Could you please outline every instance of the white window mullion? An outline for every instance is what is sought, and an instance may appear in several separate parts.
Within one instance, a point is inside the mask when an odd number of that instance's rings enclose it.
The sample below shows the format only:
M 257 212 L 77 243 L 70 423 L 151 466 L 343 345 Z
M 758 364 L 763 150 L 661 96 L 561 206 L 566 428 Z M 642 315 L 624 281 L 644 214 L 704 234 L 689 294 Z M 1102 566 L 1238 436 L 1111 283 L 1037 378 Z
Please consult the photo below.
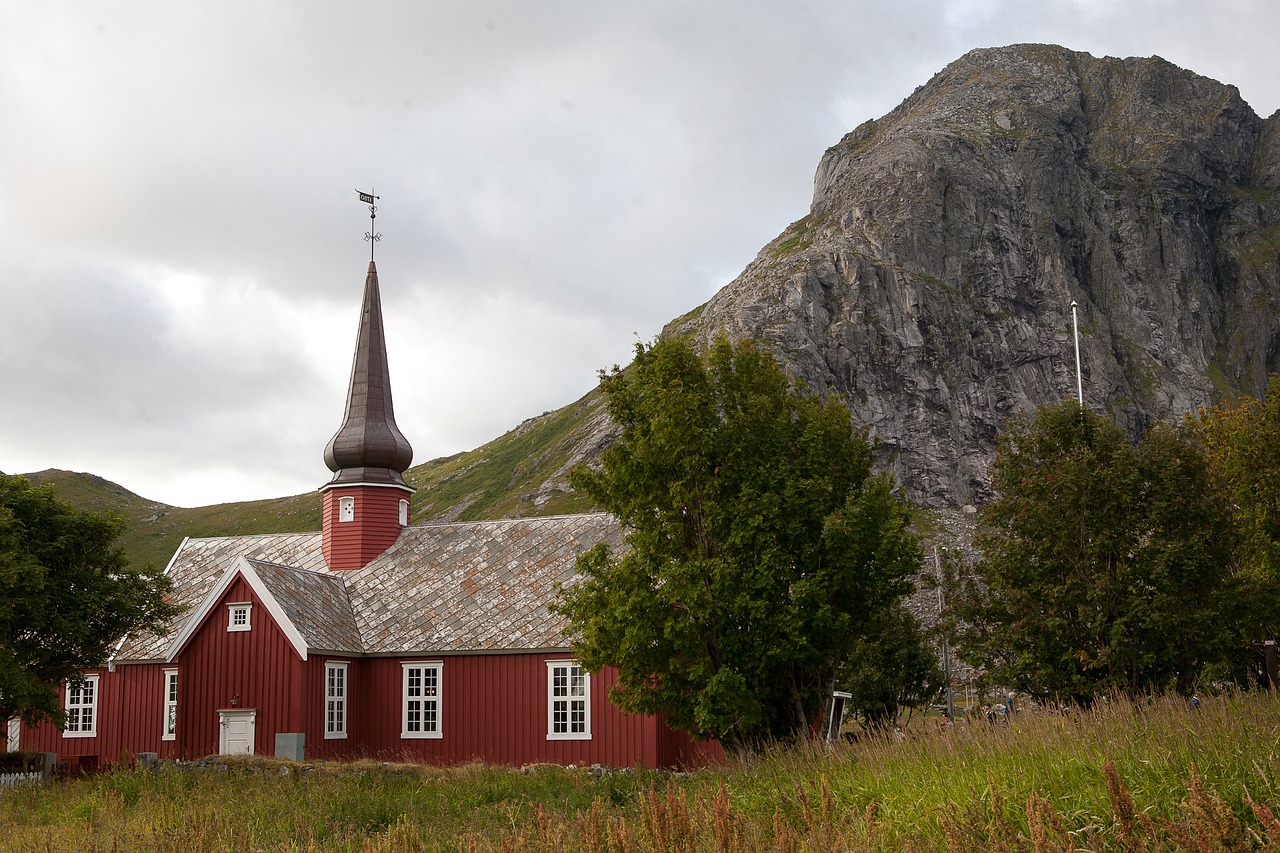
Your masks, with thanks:
M 95 675 L 84 676 L 82 683 L 67 686 L 65 703 L 66 723 L 63 733 L 63 737 L 96 737 L 98 688 L 99 676 Z
M 227 604 L 228 610 L 228 617 L 227 632 L 234 632 L 251 631 L 251 602 L 235 602 Z
M 176 718 L 178 694 L 178 669 L 164 669 L 163 673 L 164 693 L 164 724 L 162 740 L 171 741 L 176 739 Z
M 402 664 L 402 738 L 442 738 L 442 662 L 410 662 Z
M 548 699 L 548 740 L 591 740 L 590 693 L 590 675 L 575 661 L 547 661 L 548 673 L 547 691 Z
M 327 662 L 326 667 L 325 710 L 325 739 L 345 739 L 347 735 L 347 684 L 348 662 Z

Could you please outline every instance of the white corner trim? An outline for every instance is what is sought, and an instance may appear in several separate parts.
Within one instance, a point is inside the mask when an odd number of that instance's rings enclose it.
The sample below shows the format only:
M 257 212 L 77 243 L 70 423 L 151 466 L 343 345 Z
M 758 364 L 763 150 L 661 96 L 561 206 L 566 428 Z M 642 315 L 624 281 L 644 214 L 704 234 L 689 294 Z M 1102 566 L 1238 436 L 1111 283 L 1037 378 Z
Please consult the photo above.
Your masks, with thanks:
M 308 649 L 305 640 L 245 557 L 241 555 L 226 569 L 216 585 L 205 597 L 187 620 L 182 629 L 169 646 L 164 659 L 164 663 L 172 663 L 206 620 L 219 600 L 231 585 L 237 575 L 243 576 L 272 618 L 302 659 L 307 661 Z

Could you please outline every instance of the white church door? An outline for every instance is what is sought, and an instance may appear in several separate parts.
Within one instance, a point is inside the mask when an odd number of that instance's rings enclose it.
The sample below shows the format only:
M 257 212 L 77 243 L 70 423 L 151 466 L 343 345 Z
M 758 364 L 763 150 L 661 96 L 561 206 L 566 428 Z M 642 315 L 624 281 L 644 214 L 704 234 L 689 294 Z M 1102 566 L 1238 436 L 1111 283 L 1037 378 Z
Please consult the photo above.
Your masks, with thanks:
M 220 732 L 219 753 L 227 755 L 254 755 L 254 748 L 256 721 L 256 710 L 220 710 Z

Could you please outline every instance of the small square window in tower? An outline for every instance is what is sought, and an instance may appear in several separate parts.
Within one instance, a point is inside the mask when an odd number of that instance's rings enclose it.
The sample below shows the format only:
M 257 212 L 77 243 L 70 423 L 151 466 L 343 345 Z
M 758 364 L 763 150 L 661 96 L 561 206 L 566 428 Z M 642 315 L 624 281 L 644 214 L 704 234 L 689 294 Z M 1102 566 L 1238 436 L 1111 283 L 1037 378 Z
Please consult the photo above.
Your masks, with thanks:
M 338 518 L 339 522 L 350 522 L 354 521 L 355 511 L 355 498 L 350 496 L 339 498 L 339 507 Z

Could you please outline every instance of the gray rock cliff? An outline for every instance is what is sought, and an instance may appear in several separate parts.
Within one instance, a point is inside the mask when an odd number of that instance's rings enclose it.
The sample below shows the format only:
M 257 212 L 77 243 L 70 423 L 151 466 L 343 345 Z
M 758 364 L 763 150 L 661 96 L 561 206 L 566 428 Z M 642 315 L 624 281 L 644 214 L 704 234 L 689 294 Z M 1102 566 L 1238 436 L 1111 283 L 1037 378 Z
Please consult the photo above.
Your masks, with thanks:
M 766 342 L 812 390 L 840 392 L 880 442 L 882 458 L 916 500 L 938 507 L 978 503 L 986 497 L 996 435 L 1009 417 L 1076 394 L 1070 302 L 1079 302 L 1085 404 L 1109 412 L 1135 436 L 1152 423 L 1240 393 L 1259 395 L 1280 357 L 1280 113 L 1262 121 L 1232 88 L 1160 60 L 1099 58 L 1053 46 L 1020 45 L 973 51 L 945 68 L 888 115 L 858 127 L 825 153 L 817 169 L 811 212 L 766 246 L 744 272 L 703 307 L 668 327 L 706 340 L 721 331 Z

